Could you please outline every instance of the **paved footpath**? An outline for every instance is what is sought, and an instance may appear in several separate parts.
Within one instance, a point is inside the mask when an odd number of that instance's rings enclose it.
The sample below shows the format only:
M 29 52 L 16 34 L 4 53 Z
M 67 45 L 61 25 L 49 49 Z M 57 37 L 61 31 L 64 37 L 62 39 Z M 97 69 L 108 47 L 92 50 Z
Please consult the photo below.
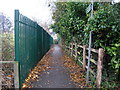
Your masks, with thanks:
M 53 49 L 51 53 L 52 58 L 50 59 L 52 63 L 50 66 L 51 69 L 49 69 L 45 71 L 43 71 L 40 75 L 40 79 L 36 81 L 35 80 L 32 84 L 33 88 L 77 88 L 74 84 L 70 79 L 70 74 L 67 68 L 66 70 L 66 67 L 64 67 L 62 58 L 63 54 L 61 49 L 59 45 L 55 45 L 54 44 Z

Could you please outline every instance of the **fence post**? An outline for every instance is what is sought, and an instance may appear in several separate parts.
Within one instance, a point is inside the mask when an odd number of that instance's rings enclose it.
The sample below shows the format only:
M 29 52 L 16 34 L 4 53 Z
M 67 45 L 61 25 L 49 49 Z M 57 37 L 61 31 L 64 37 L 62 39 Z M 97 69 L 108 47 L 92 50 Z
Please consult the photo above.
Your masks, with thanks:
M 102 48 L 99 48 L 98 57 L 97 69 L 97 73 L 96 82 L 97 88 L 100 88 L 101 82 L 102 73 L 103 63 L 104 51 Z
M 15 88 L 19 88 L 19 67 L 18 62 L 15 62 L 14 65 L 14 82 Z
M 73 43 L 71 43 L 71 57 L 73 54 Z
M 70 55 L 71 50 L 70 47 L 71 49 L 71 44 L 69 44 L 68 49 L 68 55 Z
M 86 47 L 88 46 L 84 45 L 83 48 L 83 70 L 85 70 L 86 62 Z
M 77 63 L 77 43 L 75 43 L 75 59 Z

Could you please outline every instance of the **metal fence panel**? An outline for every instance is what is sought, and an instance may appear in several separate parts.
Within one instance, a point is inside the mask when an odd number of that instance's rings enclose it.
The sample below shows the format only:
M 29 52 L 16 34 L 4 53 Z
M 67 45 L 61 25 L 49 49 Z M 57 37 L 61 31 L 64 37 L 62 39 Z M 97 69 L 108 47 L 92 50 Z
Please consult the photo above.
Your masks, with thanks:
M 25 16 L 23 16 L 23 15 L 19 13 L 19 10 L 15 10 L 15 60 L 19 62 L 20 66 L 20 86 L 21 86 L 25 79 L 26 77 L 27 79 L 28 73 L 29 73 L 32 68 L 33 70 L 33 68 L 42 57 L 49 49 L 53 39 L 52 38 L 46 31 L 35 22 L 34 22 Z

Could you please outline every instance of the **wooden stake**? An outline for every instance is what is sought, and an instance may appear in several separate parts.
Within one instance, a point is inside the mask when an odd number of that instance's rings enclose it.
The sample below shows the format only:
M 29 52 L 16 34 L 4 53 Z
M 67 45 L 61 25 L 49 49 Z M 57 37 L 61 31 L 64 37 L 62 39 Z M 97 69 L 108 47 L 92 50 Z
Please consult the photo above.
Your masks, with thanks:
M 75 43 L 75 59 L 77 63 L 77 43 Z
M 83 48 L 83 68 L 85 71 L 86 61 L 86 45 L 84 45 Z
M 73 43 L 71 43 L 71 58 L 73 55 Z
M 104 51 L 102 48 L 99 48 L 98 57 L 97 69 L 97 73 L 96 82 L 97 88 L 100 88 L 101 82 L 102 73 L 103 63 Z

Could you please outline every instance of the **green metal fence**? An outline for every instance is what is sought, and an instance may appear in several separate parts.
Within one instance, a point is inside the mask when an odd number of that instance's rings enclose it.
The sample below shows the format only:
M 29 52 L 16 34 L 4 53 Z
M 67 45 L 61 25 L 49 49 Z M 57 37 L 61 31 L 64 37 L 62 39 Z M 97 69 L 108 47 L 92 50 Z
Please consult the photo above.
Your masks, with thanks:
M 53 42 L 53 38 L 40 26 L 35 22 L 34 22 L 25 16 L 23 16 L 23 15 L 19 13 L 19 10 L 15 10 L 15 60 L 19 62 L 20 68 L 20 86 L 21 86 L 25 79 L 26 77 L 27 79 L 28 74 L 30 71 L 37 63 L 49 49 L 51 45 Z

